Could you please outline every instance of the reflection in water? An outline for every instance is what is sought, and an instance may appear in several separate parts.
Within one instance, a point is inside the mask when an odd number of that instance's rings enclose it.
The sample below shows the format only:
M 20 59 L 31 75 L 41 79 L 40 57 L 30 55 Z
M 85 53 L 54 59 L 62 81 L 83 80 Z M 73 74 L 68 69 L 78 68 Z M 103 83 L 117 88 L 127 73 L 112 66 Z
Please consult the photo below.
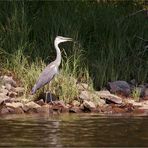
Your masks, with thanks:
M 0 146 L 15 146 L 19 147 L 23 146 L 32 147 L 67 147 L 83 147 L 112 146 L 148 146 L 147 142 L 148 140 L 148 127 L 147 129 L 148 122 L 148 118 L 144 117 L 114 117 L 106 117 L 95 115 L 88 114 L 84 114 L 80 115 L 71 114 L 67 115 L 48 117 L 30 117 L 7 119 L 0 119 Z

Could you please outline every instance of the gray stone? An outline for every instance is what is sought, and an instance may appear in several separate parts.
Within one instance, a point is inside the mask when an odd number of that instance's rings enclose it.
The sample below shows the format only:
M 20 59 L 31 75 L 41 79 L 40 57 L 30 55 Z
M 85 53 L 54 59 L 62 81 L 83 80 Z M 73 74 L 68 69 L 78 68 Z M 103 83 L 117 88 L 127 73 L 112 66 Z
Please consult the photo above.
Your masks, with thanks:
M 17 96 L 22 96 L 24 93 L 24 88 L 22 87 L 17 87 L 15 88 L 14 89 L 14 90 L 17 94 Z
M 139 108 L 139 109 L 148 110 L 148 105 L 144 105 L 140 107 Z
M 83 100 L 90 100 L 91 94 L 87 91 L 81 91 L 81 92 L 79 96 L 80 99 Z
M 25 106 L 32 109 L 34 108 L 34 109 L 42 107 L 36 103 L 32 101 L 27 103 L 26 102 Z
M 80 106 L 80 102 L 76 100 L 73 100 L 72 103 L 73 106 Z
M 115 95 L 110 93 L 109 91 L 98 91 L 96 92 L 99 97 L 103 99 L 108 100 L 112 102 L 117 104 L 121 104 L 122 102 L 122 98 L 119 97 Z
M 10 98 L 9 97 L 2 93 L 0 93 L 0 104 L 6 101 L 10 100 Z
M 82 111 L 79 107 L 75 106 L 70 108 L 69 107 L 69 112 L 72 113 L 81 113 Z
M 91 109 L 95 109 L 96 108 L 95 104 L 91 101 L 84 100 L 83 104 L 84 106 L 85 107 L 91 110 Z
M 50 112 L 50 105 L 49 104 L 46 104 L 42 105 L 42 106 L 38 108 L 38 112 L 41 113 L 49 114 Z
M 143 105 L 142 102 L 138 102 L 132 99 L 128 99 L 127 98 L 126 103 L 134 104 L 132 105 L 135 106 L 139 107 Z
M 0 110 L 0 114 L 3 115 L 10 113 L 9 112 L 9 110 L 5 107 L 4 107 Z
M 1 94 L 7 95 L 9 91 L 7 89 L 3 88 L 1 88 L 0 91 Z
M 107 103 L 106 102 L 105 100 L 100 98 L 97 103 L 97 105 L 102 106 L 103 106 Z
M 6 103 L 6 106 L 12 108 L 17 108 L 22 107 L 23 109 L 23 104 L 20 102 L 13 102 L 11 103 Z
M 11 84 L 7 83 L 5 86 L 5 88 L 9 91 L 10 91 L 12 87 L 11 88 Z
M 46 104 L 43 99 L 41 99 L 35 102 L 41 106 Z
M 5 75 L 6 76 L 1 76 L 0 78 L 2 82 L 4 85 L 9 84 L 10 84 L 15 87 L 16 87 L 16 81 L 13 80 L 12 77 L 9 77 Z
M 18 95 L 17 94 L 16 92 L 9 91 L 11 92 L 8 92 L 8 96 L 12 98 L 14 98 Z
M 121 94 L 125 96 L 129 96 L 131 92 L 130 85 L 125 81 L 113 81 L 115 82 L 110 82 L 108 83 L 109 89 L 111 93 L 116 93 Z

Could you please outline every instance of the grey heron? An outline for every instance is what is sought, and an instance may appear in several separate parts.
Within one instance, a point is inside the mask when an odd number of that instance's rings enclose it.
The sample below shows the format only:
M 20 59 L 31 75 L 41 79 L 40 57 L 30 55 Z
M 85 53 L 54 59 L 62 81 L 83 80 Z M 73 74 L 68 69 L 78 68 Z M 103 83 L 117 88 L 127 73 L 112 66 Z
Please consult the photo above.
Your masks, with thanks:
M 59 46 L 58 48 L 58 44 L 62 43 L 63 42 L 72 41 L 72 38 L 63 37 L 61 36 L 57 36 L 54 41 L 54 45 L 56 50 L 56 59 L 48 65 L 47 66 L 42 72 L 39 77 L 36 83 L 32 89 L 32 94 L 33 94 L 39 89 L 51 81 L 58 72 L 58 69 L 61 62 L 61 52 Z M 46 95 L 46 102 L 47 100 L 47 93 Z M 52 97 L 51 100 L 52 102 Z

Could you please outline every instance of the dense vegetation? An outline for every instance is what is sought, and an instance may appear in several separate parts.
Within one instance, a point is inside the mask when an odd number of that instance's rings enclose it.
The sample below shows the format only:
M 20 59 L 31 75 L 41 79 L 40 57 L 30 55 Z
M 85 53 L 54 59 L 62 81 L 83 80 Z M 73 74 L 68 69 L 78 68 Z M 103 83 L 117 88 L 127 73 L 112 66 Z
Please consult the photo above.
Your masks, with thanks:
M 65 50 L 62 50 L 63 57 L 62 70 L 60 75 L 55 81 L 53 85 L 58 85 L 58 82 L 63 83 L 62 88 L 68 87 L 74 84 L 72 77 L 85 77 L 85 81 L 89 81 L 89 75 L 94 82 L 94 86 L 101 88 L 109 81 L 118 80 L 120 79 L 129 81 L 134 78 L 139 82 L 142 83 L 146 82 L 148 77 L 148 48 L 146 48 L 146 43 L 144 39 L 148 40 L 148 16 L 142 11 L 134 13 L 144 8 L 142 3 L 134 1 L 111 1 L 107 2 L 87 1 L 80 0 L 82 1 L 35 1 L 37 2 L 29 1 L 10 1 L 0 2 L 0 57 L 1 62 L 0 62 L 2 71 L 9 70 L 13 71 L 18 78 L 20 79 L 24 86 L 26 91 L 30 90 L 38 75 L 45 66 L 45 62 L 46 64 L 55 59 L 55 51 L 53 45 L 54 38 L 59 35 L 71 37 L 76 41 L 73 43 L 68 43 L 61 46 Z M 67 97 L 72 95 L 73 90 L 64 89 L 63 97 Z M 77 91 L 73 88 L 75 93 Z

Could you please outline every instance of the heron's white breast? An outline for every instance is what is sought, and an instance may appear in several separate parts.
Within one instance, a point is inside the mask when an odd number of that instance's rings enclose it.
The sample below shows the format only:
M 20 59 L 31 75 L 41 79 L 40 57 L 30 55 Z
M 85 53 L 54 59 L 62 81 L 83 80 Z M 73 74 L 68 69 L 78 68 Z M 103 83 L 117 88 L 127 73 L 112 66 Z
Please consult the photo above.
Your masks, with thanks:
M 57 74 L 58 72 L 58 67 L 57 66 L 53 64 L 53 66 L 52 64 L 50 68 L 53 69 Z

